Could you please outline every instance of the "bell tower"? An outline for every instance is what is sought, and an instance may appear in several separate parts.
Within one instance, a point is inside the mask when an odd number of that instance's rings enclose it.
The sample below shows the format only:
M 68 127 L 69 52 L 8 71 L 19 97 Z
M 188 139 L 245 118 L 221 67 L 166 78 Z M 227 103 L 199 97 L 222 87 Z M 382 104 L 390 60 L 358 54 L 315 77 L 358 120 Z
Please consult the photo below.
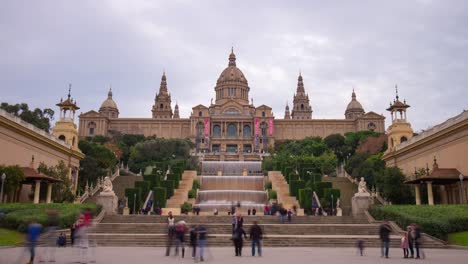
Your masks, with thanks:
M 74 120 L 76 110 L 80 109 L 77 105 L 75 100 L 71 97 L 71 83 L 69 86 L 68 98 L 64 101 L 61 98 L 60 103 L 56 104 L 60 109 L 60 118 L 55 124 L 53 128 L 53 135 L 60 140 L 61 140 L 70 145 L 73 150 L 79 151 L 78 146 L 78 130 Z
M 413 136 L 413 129 L 411 128 L 411 124 L 407 121 L 406 110 L 409 106 L 404 99 L 402 103 L 399 99 L 398 90 L 397 86 L 395 86 L 396 93 L 396 97 L 393 102 L 394 103 L 390 102 L 390 107 L 386 110 L 391 113 L 391 117 L 392 123 L 388 129 L 388 147 L 389 151 L 395 150 L 395 147 L 406 141 L 410 140 Z
M 152 108 L 152 116 L 153 118 L 162 119 L 172 119 L 173 115 L 173 114 L 171 106 L 171 96 L 168 92 L 167 86 L 166 75 L 164 71 L 163 73 L 160 86 L 159 93 L 156 94 L 155 103 Z

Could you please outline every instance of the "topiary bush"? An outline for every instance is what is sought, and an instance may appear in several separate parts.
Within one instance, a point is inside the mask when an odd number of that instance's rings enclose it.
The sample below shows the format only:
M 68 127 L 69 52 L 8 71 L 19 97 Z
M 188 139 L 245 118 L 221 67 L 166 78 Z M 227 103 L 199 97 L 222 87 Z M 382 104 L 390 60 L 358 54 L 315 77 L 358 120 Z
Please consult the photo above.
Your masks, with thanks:
M 146 197 L 148 194 L 151 187 L 151 183 L 147 181 L 138 181 L 136 182 L 135 183 L 135 188 L 141 189 L 140 190 L 140 192 L 141 196 L 140 198 L 143 202 L 146 198 Z
M 290 196 L 297 196 L 298 194 L 298 190 L 300 189 L 304 189 L 305 187 L 305 183 L 304 181 L 296 180 L 291 180 L 289 184 L 289 190 Z
M 193 180 L 192 190 L 193 189 L 199 189 L 200 188 L 200 184 L 198 180 Z
M 192 189 L 188 191 L 188 198 L 191 199 L 196 198 L 197 191 L 196 189 Z
M 268 195 L 269 199 L 275 199 L 276 201 L 277 197 L 277 192 L 274 190 L 268 189 Z
M 126 188 L 125 191 L 125 195 L 128 199 L 128 205 L 132 214 L 136 213 L 133 210 L 135 204 L 135 211 L 137 211 L 140 209 L 142 201 L 141 200 L 141 189 L 139 188 Z M 136 200 L 135 198 L 136 196 Z
M 188 214 L 191 210 L 192 212 L 192 204 L 187 202 L 184 203 L 180 206 L 181 210 L 182 215 L 183 214 Z
M 159 206 L 157 207 L 162 208 L 166 207 L 166 203 L 167 199 L 166 200 L 167 195 L 166 192 L 166 188 L 162 187 L 155 187 L 157 188 L 153 188 L 153 202 L 154 206 Z
M 336 204 L 338 197 L 339 199 L 341 194 L 340 189 L 326 188 L 325 190 L 324 188 L 324 193 L 323 200 L 324 198 L 327 206 L 331 205 L 332 200 L 331 195 L 333 195 L 333 207 L 336 208 Z
M 301 208 L 305 209 L 306 212 L 308 212 L 311 210 L 312 204 L 312 196 L 313 192 L 312 189 L 308 188 L 303 188 L 305 189 L 299 189 L 298 193 L 298 197 L 299 203 Z
M 324 197 L 324 190 L 328 188 L 332 188 L 332 183 L 330 182 L 316 182 L 314 188 L 313 188 L 316 192 L 319 198 L 320 199 Z
M 265 184 L 265 190 L 272 189 L 272 182 L 270 181 L 266 181 Z
M 164 180 L 162 181 L 161 182 L 161 187 L 167 188 L 166 189 L 166 198 L 168 199 L 173 196 L 174 192 L 174 181 L 170 180 Z

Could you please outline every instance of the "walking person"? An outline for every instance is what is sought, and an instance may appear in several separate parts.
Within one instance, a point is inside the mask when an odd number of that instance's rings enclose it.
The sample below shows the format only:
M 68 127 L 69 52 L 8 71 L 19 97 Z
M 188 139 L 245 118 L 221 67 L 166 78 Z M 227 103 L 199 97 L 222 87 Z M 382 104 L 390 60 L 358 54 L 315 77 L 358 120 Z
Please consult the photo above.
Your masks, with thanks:
M 406 231 L 408 240 L 408 244 L 409 254 L 408 258 L 414 258 L 414 250 L 413 246 L 414 244 L 414 240 L 412 236 L 412 228 L 411 226 L 407 226 Z
M 168 214 L 167 222 L 168 226 L 168 234 L 166 246 L 166 256 L 168 256 L 170 255 L 170 251 L 172 246 L 175 234 L 175 219 L 171 211 Z
M 256 214 L 256 210 L 254 207 L 252 210 L 252 215 L 255 216 Z
M 403 256 L 404 258 L 408 258 L 409 256 L 409 246 L 408 233 L 406 232 L 404 232 L 401 237 L 400 242 L 400 246 L 403 250 Z
M 411 223 L 412 232 L 412 236 L 414 244 L 414 248 L 416 252 L 416 259 L 420 259 L 422 255 L 422 259 L 426 258 L 425 257 L 425 255 L 421 247 L 421 231 L 419 226 L 413 223 L 412 225 Z
M 75 242 L 75 235 L 76 225 L 77 224 L 73 223 L 70 228 L 70 238 L 71 246 L 74 246 Z
M 30 253 L 30 259 L 28 263 L 29 264 L 33 264 L 35 256 L 37 243 L 38 240 L 42 229 L 42 225 L 41 225 L 34 220 L 36 219 L 32 219 L 32 220 L 28 227 L 27 232 L 27 243 Z
M 250 207 L 247 211 L 248 216 L 252 215 L 251 214 L 251 210 Z
M 238 227 L 242 228 L 243 224 L 244 221 L 242 216 L 240 212 L 238 212 L 237 211 L 236 216 L 234 216 L 232 221 L 233 233 Z
M 186 224 L 183 220 L 178 222 L 177 223 L 175 227 L 175 234 L 176 242 L 175 255 L 178 256 L 179 251 L 179 247 L 181 247 L 182 257 L 183 259 L 185 255 L 185 242 Z
M 190 230 L 189 234 L 190 238 L 190 245 L 192 248 L 192 257 L 194 260 L 196 256 L 197 242 L 197 226 L 195 225 L 193 225 Z
M 244 237 L 245 239 L 247 238 L 246 233 L 242 227 L 240 226 L 235 229 L 233 235 L 232 234 L 232 239 L 234 244 L 235 250 L 235 256 L 242 256 L 243 241 Z
M 204 252 L 207 242 L 207 233 L 206 229 L 203 225 L 199 225 L 197 228 L 197 234 L 198 238 L 197 242 L 198 252 L 198 256 L 196 256 L 196 261 L 198 257 L 200 261 L 204 261 Z
M 388 257 L 389 252 L 389 248 L 390 238 L 391 228 L 388 222 L 384 222 L 384 223 L 380 225 L 379 232 L 379 236 L 381 240 L 381 257 L 389 258 Z
M 292 217 L 292 213 L 291 209 L 288 209 L 287 213 L 287 217 L 288 223 L 291 223 Z
M 44 239 L 45 237 L 46 244 L 43 250 L 43 257 L 45 258 L 44 261 L 55 262 L 55 253 L 57 241 L 56 238 L 56 230 L 58 229 L 59 221 L 57 211 L 53 210 L 48 210 L 47 213 L 47 220 L 46 225 L 45 232 L 43 235 Z
M 261 228 L 258 224 L 257 221 L 254 221 L 252 226 L 250 228 L 249 232 L 249 236 L 252 241 L 252 256 L 255 256 L 255 248 L 257 245 L 258 251 L 257 249 L 258 255 L 258 256 L 262 257 L 262 253 L 261 242 L 263 238 L 263 233 Z

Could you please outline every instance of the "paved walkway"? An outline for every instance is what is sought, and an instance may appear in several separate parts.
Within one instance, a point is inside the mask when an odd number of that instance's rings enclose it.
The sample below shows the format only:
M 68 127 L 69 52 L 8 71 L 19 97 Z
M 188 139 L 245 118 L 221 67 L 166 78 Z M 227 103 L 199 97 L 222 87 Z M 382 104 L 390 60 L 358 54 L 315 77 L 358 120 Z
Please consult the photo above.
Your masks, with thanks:
M 408 259 L 402 259 L 402 254 L 401 249 L 391 248 L 389 260 L 380 258 L 380 249 L 372 248 L 366 250 L 365 256 L 357 256 L 355 248 L 264 248 L 263 257 L 254 257 L 250 256 L 250 247 L 244 247 L 243 258 L 235 257 L 231 248 L 208 248 L 206 256 L 206 263 L 221 263 L 225 264 L 236 263 L 267 263 L 271 264 L 296 263 L 326 263 L 330 264 L 337 263 L 360 263 L 364 264 L 389 263 L 448 263 L 452 264 L 465 263 L 468 258 L 468 250 L 446 249 L 425 249 L 426 259 L 422 260 Z M 172 256 L 168 257 L 164 257 L 165 248 L 100 247 L 102 248 L 96 248 L 95 257 L 96 263 L 124 264 L 133 263 L 137 264 L 172 263 L 194 263 L 190 257 L 184 259 Z M 29 255 L 27 251 L 23 248 L 0 248 L 0 263 L 5 264 L 13 264 L 26 263 Z M 56 263 L 76 263 L 78 260 L 78 255 L 74 248 L 58 248 L 56 252 Z

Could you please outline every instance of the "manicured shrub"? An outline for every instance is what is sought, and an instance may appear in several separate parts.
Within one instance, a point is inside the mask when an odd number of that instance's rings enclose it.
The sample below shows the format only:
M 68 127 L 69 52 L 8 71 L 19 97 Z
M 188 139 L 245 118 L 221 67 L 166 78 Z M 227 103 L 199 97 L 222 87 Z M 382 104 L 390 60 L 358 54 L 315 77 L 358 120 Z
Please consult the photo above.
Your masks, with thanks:
M 277 192 L 274 190 L 268 189 L 268 195 L 269 199 L 277 199 Z
M 173 174 L 168 174 L 167 176 L 167 180 L 170 180 L 174 182 L 174 189 L 178 189 L 179 185 L 179 179 L 177 175 Z
M 341 193 L 340 190 L 340 189 L 327 188 L 325 189 L 324 190 L 324 197 L 327 206 L 323 206 L 326 207 L 327 207 L 331 205 L 332 200 L 331 195 L 333 195 L 333 207 L 336 208 L 336 202 L 338 198 L 340 198 Z
M 188 198 L 191 199 L 196 198 L 197 191 L 196 189 L 192 189 L 188 191 Z
M 265 189 L 272 189 L 272 185 L 271 181 L 266 181 L 265 184 Z
M 192 190 L 193 189 L 199 189 L 200 188 L 200 184 L 198 180 L 193 180 Z
M 304 188 L 306 189 L 299 189 L 298 195 L 299 195 L 298 199 L 301 207 L 302 208 L 308 211 L 310 211 L 310 210 L 312 206 L 312 196 L 313 192 L 312 189 L 308 188 Z
M 191 210 L 192 212 L 192 204 L 190 203 L 184 202 L 186 203 L 182 204 L 180 208 L 181 208 L 181 213 L 184 214 L 188 214 Z
M 147 181 L 139 181 L 135 182 L 135 188 L 139 188 L 140 190 L 141 198 L 140 196 L 141 201 L 145 201 L 151 187 L 151 183 Z
M 317 182 L 316 181 L 314 190 L 315 190 L 319 198 L 320 199 L 324 197 L 324 190 L 328 188 L 332 188 L 332 183 L 330 182 Z
M 162 208 L 166 207 L 166 200 L 167 202 L 166 196 L 167 198 L 166 192 L 166 188 L 162 187 L 155 187 L 157 188 L 153 188 L 153 196 L 154 206 L 158 206 L 158 207 Z
M 468 205 L 436 205 L 432 206 L 426 205 L 393 205 L 391 206 L 372 206 L 369 211 L 373 217 L 379 220 L 388 220 L 395 221 L 400 227 L 404 228 L 412 223 L 415 223 L 421 226 L 423 232 L 445 240 L 449 233 L 464 231 L 468 230 Z
M 292 173 L 289 175 L 289 181 L 288 183 L 292 182 L 290 181 L 295 181 L 300 180 L 300 178 L 298 174 Z
M 162 181 L 161 182 L 161 187 L 167 188 L 166 189 L 166 198 L 168 199 L 173 196 L 174 192 L 174 181 L 170 180 L 164 180 Z
M 291 180 L 289 186 L 289 190 L 290 196 L 297 196 L 298 194 L 298 190 L 300 189 L 304 189 L 305 187 L 305 183 L 304 181 L 296 180 Z

